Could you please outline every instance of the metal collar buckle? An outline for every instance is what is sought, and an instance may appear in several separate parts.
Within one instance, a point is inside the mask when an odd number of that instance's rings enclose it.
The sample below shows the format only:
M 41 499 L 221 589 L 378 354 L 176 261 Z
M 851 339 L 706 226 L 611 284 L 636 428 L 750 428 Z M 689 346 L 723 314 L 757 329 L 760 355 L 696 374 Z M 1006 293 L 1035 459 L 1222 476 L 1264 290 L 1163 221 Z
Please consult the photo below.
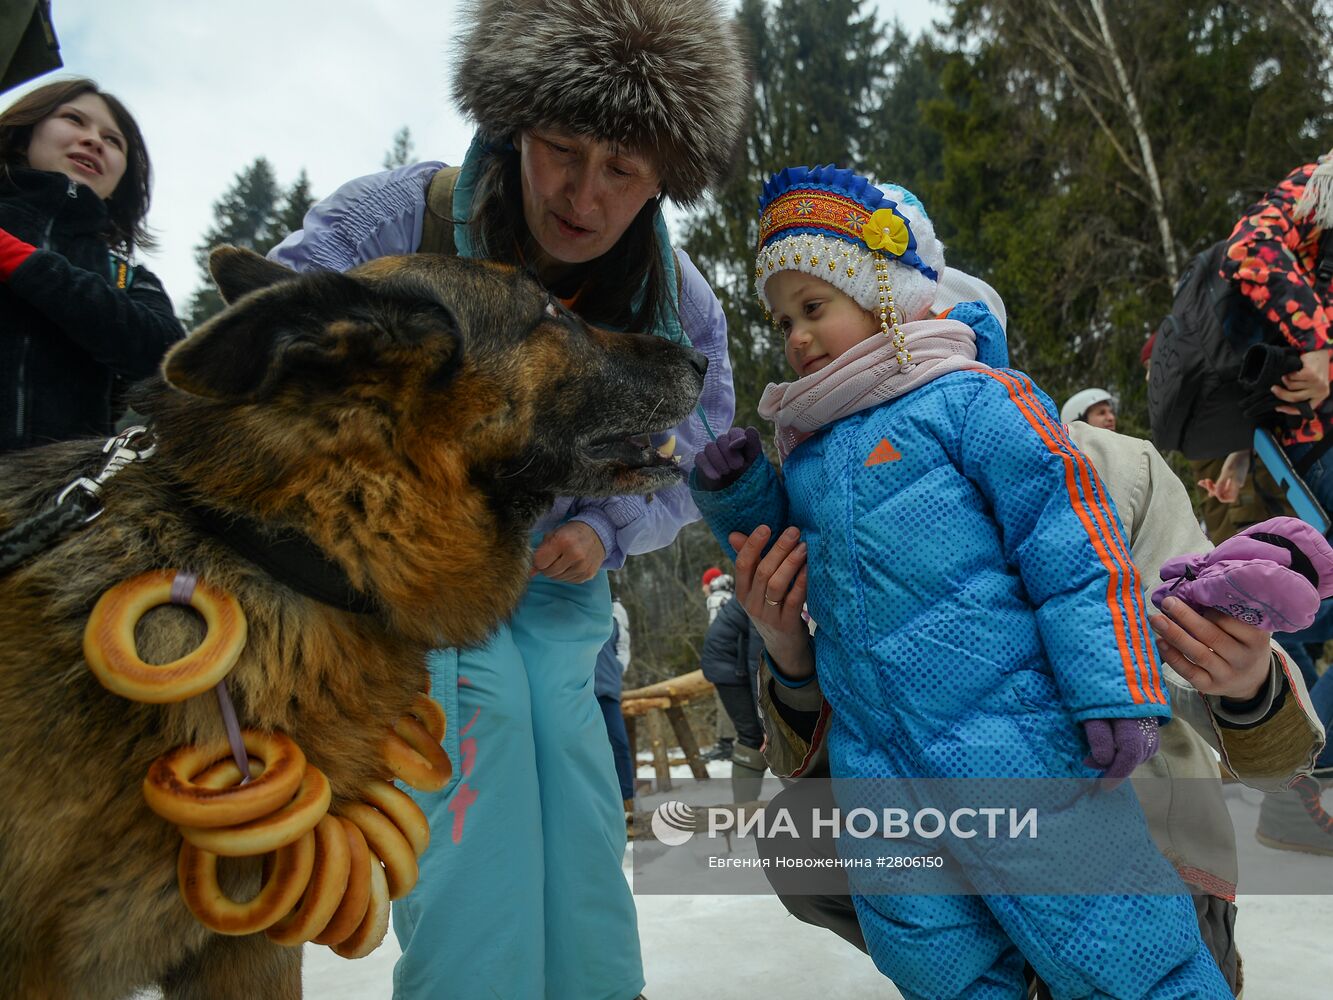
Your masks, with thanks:
M 84 491 L 83 503 L 93 502 L 97 506 L 83 521 L 87 523 L 100 516 L 104 509 L 100 502 L 100 493 L 106 482 L 132 462 L 149 458 L 156 452 L 157 444 L 149 428 L 142 425 L 135 425 L 125 429 L 122 433 L 108 440 L 103 447 L 103 452 L 111 456 L 96 478 L 80 477 L 64 487 L 55 501 L 56 507 L 62 506 L 75 490 Z M 140 442 L 142 447 L 131 447 L 134 442 Z

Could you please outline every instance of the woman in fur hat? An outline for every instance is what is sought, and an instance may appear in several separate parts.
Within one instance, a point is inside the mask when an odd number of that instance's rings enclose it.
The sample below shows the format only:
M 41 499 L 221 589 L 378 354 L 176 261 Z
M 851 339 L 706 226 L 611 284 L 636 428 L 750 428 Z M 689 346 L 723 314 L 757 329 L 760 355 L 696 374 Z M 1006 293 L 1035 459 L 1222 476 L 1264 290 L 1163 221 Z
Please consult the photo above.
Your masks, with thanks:
M 749 88 L 735 28 L 718 0 L 481 0 L 470 8 L 454 76 L 453 97 L 479 128 L 459 170 L 428 162 L 351 181 L 310 211 L 303 228 L 274 250 L 271 256 L 296 269 L 343 269 L 378 256 L 422 250 L 501 260 L 528 268 L 585 319 L 607 327 L 642 330 L 690 343 L 711 362 L 696 414 L 653 443 L 673 444 L 686 470 L 705 443 L 728 428 L 735 409 L 723 315 L 717 299 L 688 257 L 671 247 L 660 207 L 662 196 L 689 206 L 723 173 L 744 124 Z M 644 986 L 634 905 L 621 870 L 626 827 L 612 757 L 592 685 L 595 658 L 612 627 L 606 570 L 622 566 L 627 556 L 664 547 L 698 514 L 684 484 L 653 497 L 561 498 L 538 524 L 532 584 L 511 621 L 480 651 L 438 650 L 431 657 L 432 693 L 445 705 L 449 722 L 444 744 L 457 770 L 442 793 L 416 796 L 434 828 L 415 891 L 394 906 L 394 924 L 403 952 L 394 976 L 396 997 L 630 999 Z

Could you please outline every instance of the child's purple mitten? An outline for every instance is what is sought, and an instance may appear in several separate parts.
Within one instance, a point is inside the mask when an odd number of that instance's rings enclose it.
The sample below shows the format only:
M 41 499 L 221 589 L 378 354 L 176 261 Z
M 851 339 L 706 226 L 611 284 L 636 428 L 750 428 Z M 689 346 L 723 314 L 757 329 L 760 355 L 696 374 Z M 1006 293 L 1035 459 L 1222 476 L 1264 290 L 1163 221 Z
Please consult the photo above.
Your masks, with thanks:
M 1178 597 L 1197 610 L 1212 608 L 1267 631 L 1294 632 L 1311 625 L 1322 598 L 1333 596 L 1333 549 L 1319 532 L 1298 518 L 1278 517 L 1252 526 L 1228 539 L 1208 554 L 1173 557 L 1161 566 L 1162 585 L 1155 589 L 1151 599 L 1159 609 L 1167 596 Z
M 722 490 L 739 479 L 762 452 L 758 429 L 751 427 L 743 428 L 733 427 L 716 440 L 708 444 L 695 456 L 695 478 L 698 489 L 707 492 Z
M 1108 790 L 1114 788 L 1157 752 L 1159 744 L 1158 723 L 1156 717 L 1140 718 L 1120 718 L 1087 720 L 1083 724 L 1091 753 L 1083 763 L 1104 770 L 1102 781 Z

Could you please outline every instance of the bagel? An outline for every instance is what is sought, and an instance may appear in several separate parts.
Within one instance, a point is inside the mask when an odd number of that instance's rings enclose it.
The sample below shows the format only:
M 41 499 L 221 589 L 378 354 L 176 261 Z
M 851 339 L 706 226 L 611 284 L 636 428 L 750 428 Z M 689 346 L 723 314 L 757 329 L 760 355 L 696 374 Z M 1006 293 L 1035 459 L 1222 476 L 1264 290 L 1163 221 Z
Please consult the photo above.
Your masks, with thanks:
M 203 618 L 207 631 L 201 644 L 187 655 L 162 665 L 149 665 L 139 657 L 135 639 L 136 624 L 148 610 L 171 602 L 172 584 L 177 574 L 170 570 L 157 570 L 138 575 L 107 590 L 96 603 L 86 625 L 83 642 L 84 658 L 102 686 L 125 698 L 148 703 L 169 703 L 183 700 L 215 687 L 237 662 L 247 638 L 246 618 L 234 596 L 201 580 L 195 584 L 189 603 Z
M 315 859 L 315 835 L 311 832 L 277 851 L 271 871 L 267 874 L 257 895 L 245 902 L 235 902 L 228 897 L 217 882 L 218 855 L 199 849 L 185 840 L 178 857 L 178 879 L 181 895 L 187 907 L 202 924 L 215 932 L 230 935 L 244 935 L 262 931 L 275 923 L 296 906 L 309 882 Z
M 410 715 L 399 718 L 381 746 L 383 757 L 391 773 L 398 779 L 417 790 L 430 792 L 442 790 L 452 777 L 451 764 L 439 741 L 435 739 L 420 721 Z
M 295 743 L 283 733 L 243 730 L 242 739 L 248 755 L 263 762 L 263 772 L 249 784 L 217 787 L 199 785 L 194 779 L 217 762 L 231 763 L 233 781 L 239 780 L 239 771 L 230 760 L 230 752 L 225 743 L 183 746 L 168 752 L 153 762 L 143 784 L 143 794 L 150 808 L 165 819 L 178 825 L 203 828 L 233 826 L 265 816 L 287 804 L 296 792 L 306 770 L 305 755 Z
M 430 827 L 427 817 L 418 805 L 406 794 L 389 782 L 379 781 L 371 783 L 362 790 L 362 798 L 389 818 L 408 841 L 416 855 L 419 859 L 428 847 L 430 838 Z
M 409 714 L 417 719 L 427 731 L 436 743 L 442 742 L 445 735 L 447 722 L 445 712 L 441 705 L 425 693 L 418 693 L 414 698 L 412 705 L 409 709 Z
M 359 828 L 351 822 L 336 815 L 330 815 L 339 824 L 348 843 L 350 868 L 345 892 L 332 917 L 321 932 L 313 938 L 314 944 L 337 945 L 356 931 L 366 914 L 370 901 L 372 864 L 378 866 Z M 387 895 L 387 880 L 384 888 Z
M 323 772 L 312 766 L 307 766 L 295 796 L 277 810 L 243 823 L 225 827 L 200 827 L 181 825 L 180 832 L 185 839 L 200 849 L 224 856 L 241 857 L 266 854 L 295 841 L 314 829 L 327 813 L 331 799 L 331 787 Z M 235 781 L 239 773 L 234 762 L 226 762 L 230 767 L 230 773 L 224 766 L 217 769 Z
M 407 838 L 389 818 L 372 807 L 361 802 L 351 802 L 341 806 L 343 816 L 358 826 L 363 834 L 372 853 L 379 858 L 385 870 L 390 899 L 397 899 L 407 894 L 416 883 L 418 876 L 417 856 Z
M 370 857 L 368 905 L 363 919 L 348 937 L 332 946 L 332 950 L 341 957 L 351 959 L 364 957 L 374 951 L 382 941 L 388 929 L 390 910 L 390 898 L 385 871 L 371 853 Z
M 343 824 L 336 816 L 324 815 L 315 828 L 315 859 L 307 888 L 296 908 L 264 931 L 267 936 L 280 945 L 295 946 L 311 940 L 327 926 L 346 893 L 351 869 L 351 848 Z

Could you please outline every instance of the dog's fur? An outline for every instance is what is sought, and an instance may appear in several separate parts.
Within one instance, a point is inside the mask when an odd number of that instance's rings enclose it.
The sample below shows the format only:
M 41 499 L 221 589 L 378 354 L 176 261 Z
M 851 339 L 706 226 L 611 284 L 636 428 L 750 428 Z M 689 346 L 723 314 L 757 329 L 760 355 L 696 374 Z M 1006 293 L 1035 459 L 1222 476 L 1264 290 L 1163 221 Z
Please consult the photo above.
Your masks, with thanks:
M 231 307 L 172 350 L 135 405 L 152 419 L 159 450 L 109 481 L 104 515 L 0 579 L 0 961 L 0 998 L 116 998 L 156 981 L 170 998 L 274 998 L 300 995 L 300 949 L 275 946 L 262 934 L 231 938 L 207 931 L 184 907 L 175 884 L 179 832 L 147 809 L 139 788 L 152 760 L 179 744 L 223 740 L 218 708 L 212 693 L 169 706 L 131 703 L 101 688 L 81 658 L 82 632 L 91 607 L 108 587 L 152 568 L 188 569 L 236 595 L 248 618 L 249 641 L 228 682 L 243 726 L 288 732 L 332 782 L 335 808 L 380 771 L 376 744 L 426 682 L 424 655 L 429 648 L 481 642 L 520 599 L 530 568 L 529 526 L 557 494 L 600 495 L 650 491 L 680 480 L 676 468 L 626 436 L 668 428 L 689 414 L 703 385 L 703 356 L 653 337 L 594 331 L 558 305 L 530 278 L 509 268 L 433 256 L 384 258 L 343 274 L 301 276 L 245 252 L 224 248 L 213 255 L 213 271 Z M 199 525 L 191 509 L 198 506 L 301 534 L 316 545 L 373 604 L 369 614 L 338 610 L 275 580 Z M 101 469 L 101 441 L 57 444 L 0 461 L 0 532 L 42 510 L 65 482 Z M 169 606 L 150 611 L 138 628 L 139 652 L 152 663 L 178 657 L 196 644 L 203 629 L 192 611 Z M 258 863 L 230 863 L 233 886 L 255 885 Z M 458 900 L 460 921 L 469 906 L 503 902 Z

